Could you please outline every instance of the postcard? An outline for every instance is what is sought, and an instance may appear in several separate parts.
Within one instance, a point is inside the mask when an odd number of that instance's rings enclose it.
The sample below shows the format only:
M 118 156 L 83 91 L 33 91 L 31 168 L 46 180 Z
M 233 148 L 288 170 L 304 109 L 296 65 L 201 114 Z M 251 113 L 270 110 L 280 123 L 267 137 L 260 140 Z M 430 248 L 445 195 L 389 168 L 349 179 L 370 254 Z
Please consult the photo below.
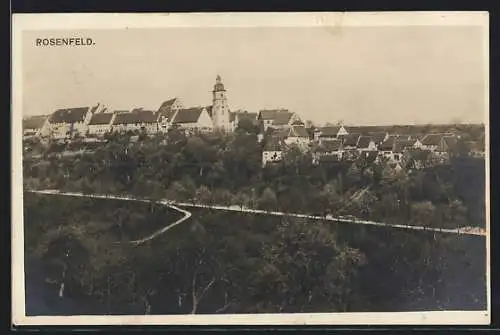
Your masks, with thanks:
M 490 323 L 489 210 L 489 65 L 488 12 L 428 12 L 326 13 L 292 13 L 15 14 L 13 18 L 12 109 L 12 308 L 14 325 L 481 325 Z

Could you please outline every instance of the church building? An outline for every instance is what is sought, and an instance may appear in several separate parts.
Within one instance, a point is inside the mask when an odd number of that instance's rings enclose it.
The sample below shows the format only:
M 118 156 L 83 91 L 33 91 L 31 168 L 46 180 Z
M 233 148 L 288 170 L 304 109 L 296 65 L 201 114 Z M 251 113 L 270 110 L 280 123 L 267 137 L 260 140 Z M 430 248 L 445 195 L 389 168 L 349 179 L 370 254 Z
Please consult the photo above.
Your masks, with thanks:
M 230 112 L 227 100 L 226 90 L 220 76 L 217 74 L 216 81 L 213 91 L 212 90 L 213 95 L 212 104 L 210 111 L 214 126 L 214 128 L 218 130 L 229 131 L 231 130 L 230 116 Z

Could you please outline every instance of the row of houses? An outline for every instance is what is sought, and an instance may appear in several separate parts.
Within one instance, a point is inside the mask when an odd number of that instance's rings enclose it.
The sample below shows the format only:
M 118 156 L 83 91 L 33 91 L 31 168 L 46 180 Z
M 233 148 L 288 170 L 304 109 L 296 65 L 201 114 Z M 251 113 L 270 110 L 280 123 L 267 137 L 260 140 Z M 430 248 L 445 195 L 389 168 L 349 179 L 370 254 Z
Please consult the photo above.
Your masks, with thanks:
M 434 164 L 444 164 L 457 152 L 460 135 L 449 133 L 418 135 L 390 134 L 386 132 L 363 133 L 353 133 L 348 130 L 359 130 L 359 128 L 349 128 L 342 126 L 331 126 L 313 129 L 308 129 L 300 120 L 295 120 L 288 127 L 274 128 L 268 127 L 262 139 L 265 143 L 262 154 L 262 165 L 265 166 L 270 163 L 281 161 L 285 151 L 293 145 L 303 151 L 311 152 L 314 165 L 325 162 L 348 160 L 355 160 L 360 157 L 377 162 L 384 162 L 397 169 L 407 165 L 411 161 L 414 168 L 423 168 L 427 162 Z M 479 143 L 473 141 L 463 142 L 467 154 L 477 157 L 484 157 L 484 150 Z
M 83 137 L 88 136 L 101 136 L 110 132 L 119 132 L 138 131 L 150 134 L 165 132 L 174 127 L 184 129 L 188 131 L 196 129 L 202 131 L 211 131 L 216 129 L 226 131 L 233 131 L 239 121 L 244 117 L 257 118 L 249 113 L 238 111 L 232 112 L 229 108 L 227 99 L 226 90 L 219 75 L 217 79 L 212 92 L 212 104 L 207 106 L 185 107 L 179 98 L 172 98 L 165 101 L 161 104 L 158 110 L 149 110 L 142 108 L 134 108 L 130 110 L 109 110 L 101 104 L 94 106 L 59 109 L 47 116 L 37 116 L 23 121 L 24 136 L 47 136 L 57 138 L 71 138 L 77 136 Z

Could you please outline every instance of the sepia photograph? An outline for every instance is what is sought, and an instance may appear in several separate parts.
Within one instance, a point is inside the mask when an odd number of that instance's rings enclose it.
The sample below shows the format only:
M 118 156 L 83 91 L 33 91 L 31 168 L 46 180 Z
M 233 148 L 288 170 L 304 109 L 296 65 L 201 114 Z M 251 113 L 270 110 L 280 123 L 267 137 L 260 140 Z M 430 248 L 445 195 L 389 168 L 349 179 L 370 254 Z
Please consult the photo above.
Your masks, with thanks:
M 12 243 L 13 323 L 18 324 L 201 324 L 490 324 L 489 243 L 489 59 L 488 14 L 479 12 L 442 12 L 348 13 L 64 14 L 19 14 L 13 16 L 12 177 Z

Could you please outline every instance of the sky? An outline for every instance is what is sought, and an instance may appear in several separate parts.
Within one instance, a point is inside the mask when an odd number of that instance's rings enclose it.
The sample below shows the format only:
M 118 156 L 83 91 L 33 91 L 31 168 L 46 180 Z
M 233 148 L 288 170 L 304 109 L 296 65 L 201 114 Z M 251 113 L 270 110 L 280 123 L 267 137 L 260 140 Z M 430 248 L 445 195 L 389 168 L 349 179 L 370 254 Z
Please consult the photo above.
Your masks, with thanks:
M 338 32 L 319 27 L 275 28 L 176 28 L 67 31 L 25 32 L 23 36 L 23 115 L 49 114 L 58 108 L 89 106 L 101 102 L 111 110 L 131 109 L 136 107 L 157 110 L 162 102 L 177 96 L 186 107 L 210 105 L 212 89 L 217 75 L 221 76 L 226 89 L 230 108 L 257 112 L 262 109 L 285 108 L 297 113 L 304 119 L 318 123 L 342 121 L 347 124 L 371 125 L 464 122 L 484 122 L 485 98 L 486 59 L 482 27 L 470 26 L 379 26 L 375 27 L 346 27 Z M 89 47 L 35 47 L 35 37 L 91 37 L 96 44 Z

